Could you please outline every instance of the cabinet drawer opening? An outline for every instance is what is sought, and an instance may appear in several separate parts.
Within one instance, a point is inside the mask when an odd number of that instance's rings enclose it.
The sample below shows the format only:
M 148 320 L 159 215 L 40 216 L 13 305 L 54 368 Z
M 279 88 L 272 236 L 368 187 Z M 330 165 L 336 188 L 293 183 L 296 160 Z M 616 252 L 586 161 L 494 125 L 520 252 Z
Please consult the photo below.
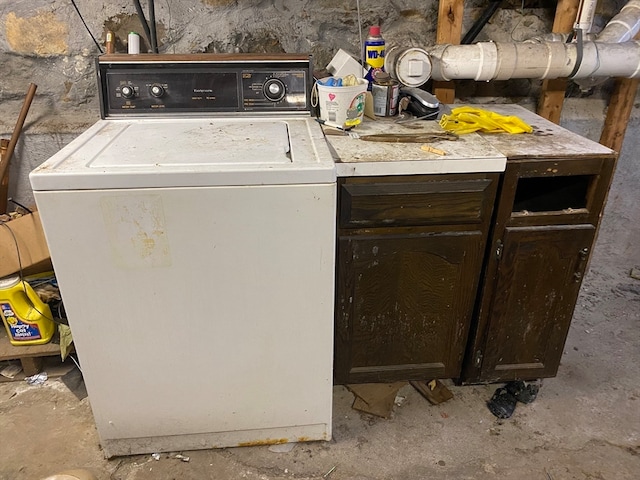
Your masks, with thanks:
M 589 208 L 589 201 L 590 193 L 597 177 L 593 175 L 577 175 L 575 176 L 566 176 L 519 178 L 518 181 L 512 211 L 514 216 L 532 213 L 585 210 Z

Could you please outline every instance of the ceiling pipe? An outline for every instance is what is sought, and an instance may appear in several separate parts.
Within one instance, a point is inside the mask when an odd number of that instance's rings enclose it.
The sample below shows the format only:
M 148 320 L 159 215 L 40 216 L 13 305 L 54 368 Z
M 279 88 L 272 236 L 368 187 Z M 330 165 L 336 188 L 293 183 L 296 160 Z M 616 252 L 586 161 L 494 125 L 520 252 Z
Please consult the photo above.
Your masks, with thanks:
M 617 15 L 612 18 L 601 32 L 596 36 L 596 41 L 606 43 L 618 43 L 631 41 L 640 30 L 640 0 L 629 0 Z
M 630 0 L 595 39 L 578 43 L 565 43 L 567 36 L 539 37 L 528 42 L 510 43 L 481 42 L 471 45 L 437 45 L 427 49 L 432 63 L 432 79 L 437 80 L 473 79 L 478 81 L 503 80 L 511 78 L 536 78 L 543 79 L 564 78 L 585 79 L 595 77 L 613 77 L 640 78 L 640 42 L 630 41 L 640 30 L 640 0 Z M 576 20 L 576 25 L 583 21 L 583 26 L 593 21 L 586 15 Z M 590 4 L 582 8 L 593 12 L 595 7 Z
M 576 21 L 574 25 L 574 29 L 578 30 L 578 29 L 582 30 L 585 34 L 590 32 L 593 22 L 595 15 L 595 11 L 597 4 L 597 0 L 581 0 L 578 10 Z

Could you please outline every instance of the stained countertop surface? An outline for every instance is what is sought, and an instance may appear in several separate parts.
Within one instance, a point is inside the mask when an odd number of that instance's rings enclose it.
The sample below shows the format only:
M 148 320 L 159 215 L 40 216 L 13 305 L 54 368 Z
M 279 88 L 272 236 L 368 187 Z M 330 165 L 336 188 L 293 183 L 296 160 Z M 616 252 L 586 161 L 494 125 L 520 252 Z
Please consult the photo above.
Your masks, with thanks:
M 341 177 L 369 175 L 498 172 L 504 171 L 507 158 L 539 157 L 550 158 L 602 155 L 610 156 L 615 154 L 612 150 L 553 123 L 518 105 L 512 104 L 471 105 L 505 115 L 516 115 L 534 128 L 532 134 L 510 134 L 506 133 L 488 134 L 471 133 L 459 136 L 458 141 L 440 140 L 427 143 L 394 143 L 372 142 L 353 137 L 380 134 L 418 134 L 443 133 L 444 131 L 436 121 L 417 121 L 409 123 L 397 123 L 395 118 L 366 119 L 351 131 L 356 135 L 350 135 L 328 127 L 323 128 L 336 164 L 337 175 Z M 443 156 L 422 149 L 424 144 L 446 152 Z
M 417 174 L 446 173 L 502 172 L 506 164 L 506 157 L 480 136 L 475 133 L 459 136 L 457 140 L 440 140 L 416 143 L 391 143 L 367 141 L 353 137 L 380 134 L 412 135 L 437 133 L 441 134 L 445 131 L 434 121 L 418 121 L 404 124 L 396 123 L 393 118 L 384 118 L 373 120 L 365 118 L 364 122 L 353 129 L 353 136 L 328 127 L 323 128 L 335 161 L 338 176 Z M 442 155 L 426 151 L 422 148 L 425 144 L 446 153 Z
M 532 126 L 534 130 L 532 134 L 520 134 L 516 135 L 502 134 L 482 134 L 483 138 L 508 158 L 531 157 L 572 157 L 602 155 L 614 155 L 613 151 L 602 145 L 566 129 L 518 105 L 512 104 L 492 104 L 488 105 L 471 105 L 504 115 L 516 115 L 527 123 Z

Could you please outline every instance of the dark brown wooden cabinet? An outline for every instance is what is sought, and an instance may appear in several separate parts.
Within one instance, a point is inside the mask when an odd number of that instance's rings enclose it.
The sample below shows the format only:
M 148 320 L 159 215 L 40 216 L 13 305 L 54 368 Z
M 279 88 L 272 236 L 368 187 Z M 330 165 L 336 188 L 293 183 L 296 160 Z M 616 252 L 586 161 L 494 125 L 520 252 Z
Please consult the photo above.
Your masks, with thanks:
M 345 177 L 338 180 L 335 341 L 335 382 L 340 383 L 381 382 L 415 379 L 454 378 L 463 383 L 482 383 L 556 376 L 584 273 L 587 268 L 616 161 L 615 152 L 552 123 L 516 105 L 491 105 L 489 109 L 505 115 L 516 115 L 534 127 L 534 132 L 526 135 L 488 134 L 481 139 L 507 158 L 506 170 L 501 174 L 446 174 L 395 176 Z M 390 150 L 381 148 L 377 158 Z M 343 144 L 339 152 L 350 152 Z M 362 156 L 353 153 L 355 163 Z
M 459 376 L 468 337 L 499 174 L 473 174 L 469 175 L 445 175 L 343 178 L 339 180 L 339 195 L 335 339 L 335 383 L 374 382 Z
M 556 376 L 582 280 L 593 245 L 606 194 L 610 183 L 614 160 L 611 156 L 578 159 L 564 158 L 547 159 L 529 158 L 509 160 L 498 197 L 497 213 L 492 233 L 477 315 L 474 319 L 462 379 L 466 383 L 507 381 L 517 379 L 527 380 Z

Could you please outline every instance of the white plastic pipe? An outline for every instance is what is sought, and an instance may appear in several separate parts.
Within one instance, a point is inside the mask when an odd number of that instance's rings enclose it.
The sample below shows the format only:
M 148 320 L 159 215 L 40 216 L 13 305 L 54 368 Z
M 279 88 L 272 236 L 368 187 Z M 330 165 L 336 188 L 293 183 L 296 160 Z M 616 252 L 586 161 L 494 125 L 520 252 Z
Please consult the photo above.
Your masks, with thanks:
M 433 64 L 432 79 L 437 80 L 472 79 L 477 81 L 504 80 L 511 78 L 555 78 L 568 76 L 574 68 L 577 55 L 575 45 L 557 42 L 541 43 L 504 43 L 483 42 L 470 45 L 440 45 L 429 51 Z
M 610 43 L 588 42 L 584 44 L 583 59 L 577 72 L 573 78 L 580 79 L 595 77 L 615 77 L 640 78 L 640 42 L 634 41 L 633 42 L 617 43 Z
M 612 18 L 612 19 L 598 35 L 596 41 L 604 43 L 619 43 L 626 42 L 633 39 L 640 29 L 640 0 L 629 0 L 617 15 Z
M 566 43 L 559 41 L 564 37 L 539 37 L 523 43 L 504 43 L 482 42 L 470 45 L 437 45 L 427 50 L 432 60 L 432 78 L 436 80 L 473 79 L 478 81 L 501 80 L 512 78 L 533 78 L 546 79 L 570 77 L 579 60 L 580 64 L 572 78 L 614 77 L 640 78 L 640 42 L 630 41 L 640 30 L 640 0 L 630 0 L 605 28 L 595 41 L 584 41 L 582 45 L 583 52 L 581 60 L 577 43 Z
M 473 79 L 477 81 L 504 80 L 512 78 L 525 78 L 548 79 L 569 77 L 574 69 L 578 56 L 576 44 L 555 42 L 543 43 L 497 43 L 486 42 L 470 45 L 439 45 L 437 49 L 428 50 L 433 62 L 432 79 L 439 80 Z M 572 78 L 613 77 L 640 78 L 640 42 L 633 42 L 608 44 L 597 42 L 583 42 L 583 56 L 579 69 Z
M 597 0 L 581 0 L 579 7 L 576 21 L 574 25 L 574 29 L 581 29 L 584 33 L 588 33 L 591 30 L 595 14 L 595 10 L 597 5 Z

